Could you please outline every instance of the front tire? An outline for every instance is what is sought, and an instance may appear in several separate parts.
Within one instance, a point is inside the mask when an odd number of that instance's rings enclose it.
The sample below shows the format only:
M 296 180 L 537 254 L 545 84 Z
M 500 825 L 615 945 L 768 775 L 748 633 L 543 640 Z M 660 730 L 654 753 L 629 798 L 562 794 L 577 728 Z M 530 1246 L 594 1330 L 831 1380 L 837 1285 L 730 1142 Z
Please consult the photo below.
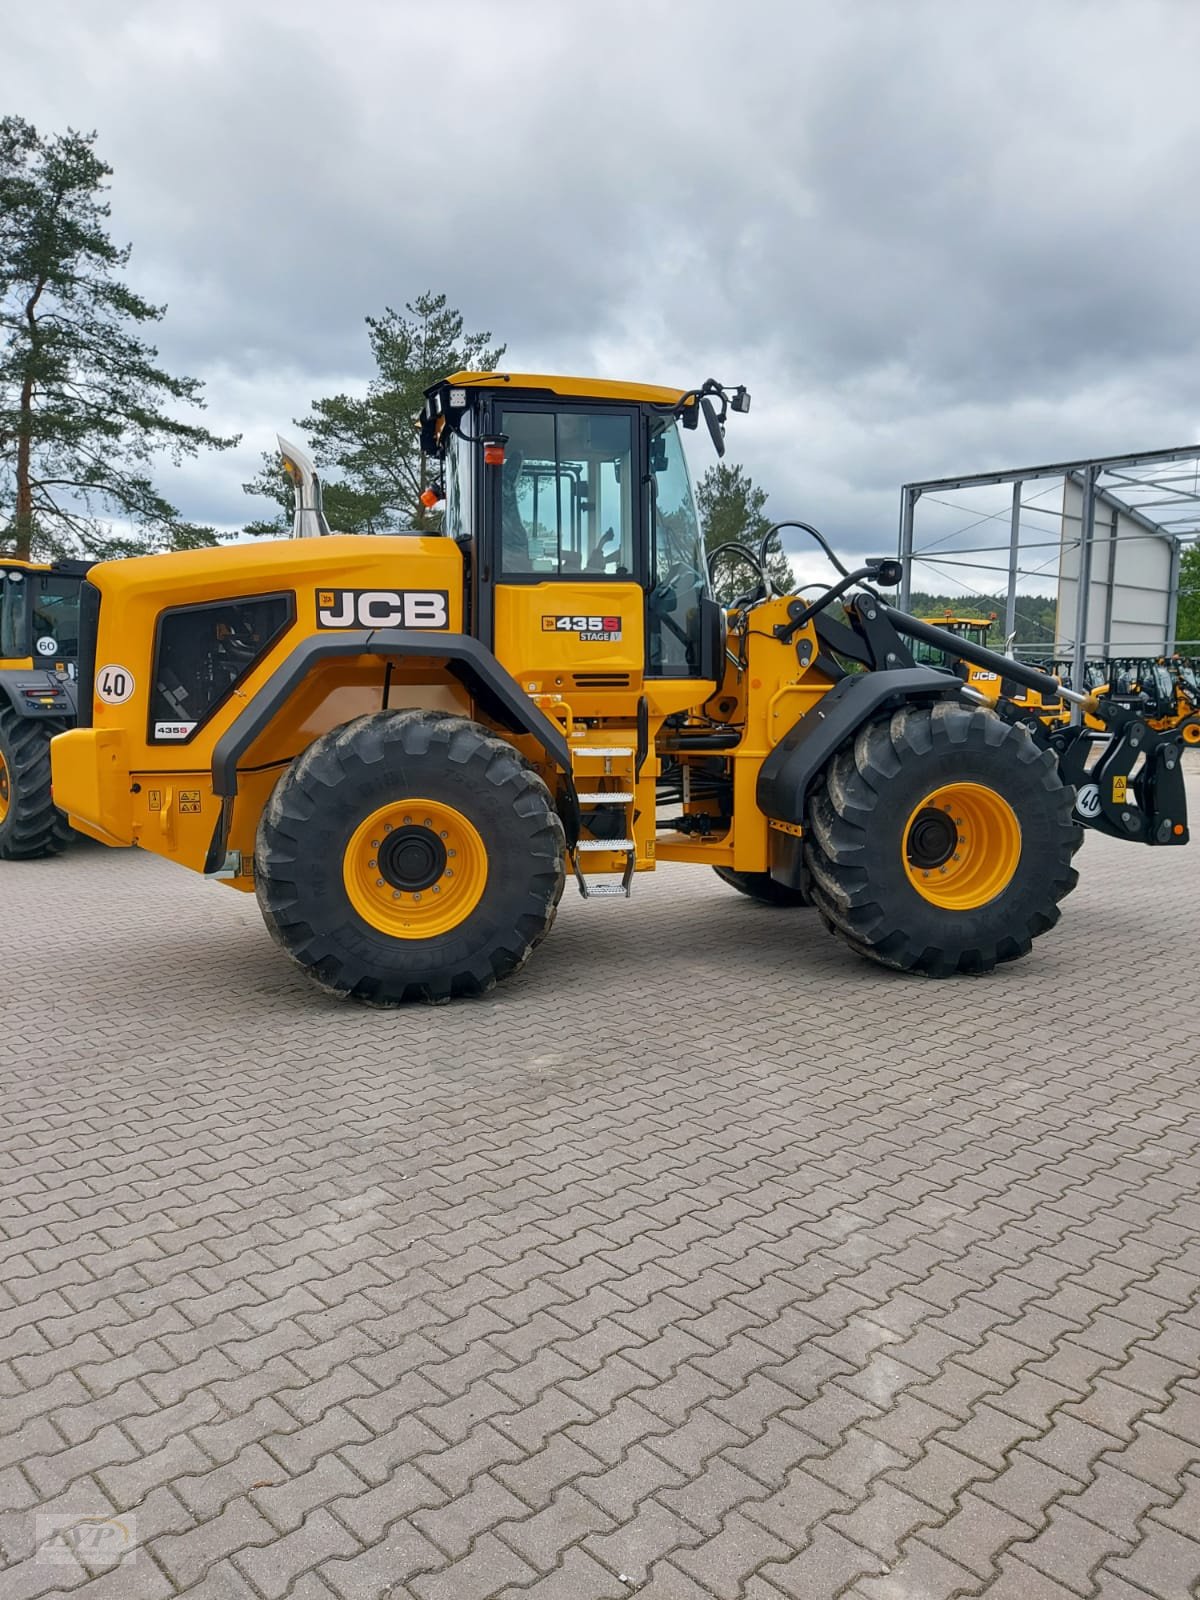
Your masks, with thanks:
M 1078 881 L 1070 860 L 1083 838 L 1073 814 L 1073 790 L 1061 782 L 1053 755 L 1038 748 L 1025 729 L 1006 723 L 990 712 L 941 703 L 901 708 L 889 719 L 870 722 L 830 763 L 809 801 L 806 853 L 815 904 L 827 927 L 859 953 L 891 968 L 934 976 L 986 972 L 1029 951 L 1033 939 L 1058 922 L 1060 901 Z
M 60 722 L 20 717 L 9 707 L 0 707 L 0 860 L 29 860 L 60 854 L 76 837 L 65 816 L 53 804 L 51 793 L 50 740 L 66 726 Z
M 786 886 L 775 881 L 769 872 L 740 872 L 720 866 L 712 868 L 716 875 L 725 883 L 747 897 L 761 903 L 781 907 L 801 907 L 811 905 L 811 897 L 806 890 Z
M 482 993 L 520 969 L 553 923 L 564 882 L 565 838 L 546 785 L 518 752 L 481 725 L 458 716 L 412 711 L 367 714 L 319 738 L 282 775 L 260 820 L 255 855 L 256 892 L 268 929 L 292 958 L 326 991 L 381 1005 Z

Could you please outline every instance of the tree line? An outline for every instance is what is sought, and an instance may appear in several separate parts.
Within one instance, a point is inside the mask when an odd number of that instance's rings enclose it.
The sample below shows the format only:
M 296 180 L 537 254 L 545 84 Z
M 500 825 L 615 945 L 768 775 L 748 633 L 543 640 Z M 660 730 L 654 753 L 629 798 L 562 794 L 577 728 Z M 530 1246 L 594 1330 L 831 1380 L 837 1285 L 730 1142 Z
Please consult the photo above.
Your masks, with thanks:
M 0 118 L 0 554 L 41 559 L 71 554 L 99 559 L 217 544 L 217 529 L 188 521 L 153 482 L 152 465 L 164 455 L 172 462 L 236 447 L 241 436 L 216 434 L 195 417 L 205 406 L 202 382 L 167 371 L 147 335 L 167 311 L 138 294 L 125 280 L 132 247 L 111 242 L 107 193 L 112 169 L 96 152 L 96 133 L 42 134 L 18 115 Z M 426 387 L 453 370 L 494 370 L 507 350 L 488 332 L 469 332 L 445 294 L 429 291 L 365 320 L 372 370 L 364 397 L 340 394 L 316 398 L 296 424 L 321 467 L 330 524 L 349 533 L 436 529 L 440 516 L 421 502 L 431 476 L 414 427 Z M 697 504 L 709 553 L 734 542 L 757 546 L 771 526 L 766 493 L 737 462 L 712 465 L 697 483 Z M 246 521 L 246 534 L 279 537 L 291 527 L 292 491 L 274 453 L 266 453 L 261 471 L 243 487 L 249 495 L 274 503 L 275 511 Z M 1046 596 L 1020 596 L 1016 642 L 1048 645 L 1053 642 L 1055 601 Z M 1200 547 L 1184 552 L 1178 630 L 1180 639 L 1200 637 Z M 729 552 L 718 558 L 713 583 L 726 602 L 753 590 L 760 578 L 754 565 Z M 1003 602 L 915 593 L 913 610 L 929 615 L 1003 613 Z M 766 550 L 766 573 L 776 590 L 787 593 L 795 582 L 786 554 L 776 540 Z M 990 642 L 1003 645 L 998 623 Z

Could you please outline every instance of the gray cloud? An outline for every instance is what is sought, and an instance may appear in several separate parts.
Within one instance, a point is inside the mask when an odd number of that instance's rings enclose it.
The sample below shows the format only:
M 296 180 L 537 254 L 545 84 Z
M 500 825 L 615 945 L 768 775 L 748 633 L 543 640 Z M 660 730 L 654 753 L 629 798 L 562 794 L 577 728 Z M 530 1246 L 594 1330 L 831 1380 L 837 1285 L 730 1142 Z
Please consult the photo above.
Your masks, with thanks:
M 212 423 L 247 435 L 239 455 L 194 465 L 168 487 L 195 517 L 233 525 L 252 509 L 237 487 L 264 447 L 316 396 L 366 378 L 365 316 L 429 288 L 445 289 L 473 327 L 493 329 L 513 366 L 690 384 L 710 372 L 751 385 L 756 409 L 737 423 L 730 447 L 770 493 L 770 509 L 826 523 L 846 548 L 883 548 L 893 539 L 898 485 L 908 478 L 1190 440 L 1200 432 L 1200 322 L 1195 293 L 1200 223 L 1188 201 L 1200 143 L 1192 77 L 1200 39 L 1200 11 L 1172 3 L 909 3 L 586 3 L 462 0 L 455 6 L 218 0 L 187 10 L 142 0 L 48 1 L 8 20 L 8 105 L 45 128 L 93 125 L 114 168 L 114 232 L 134 242 L 132 281 L 171 306 L 159 343 L 169 362 L 206 378 Z

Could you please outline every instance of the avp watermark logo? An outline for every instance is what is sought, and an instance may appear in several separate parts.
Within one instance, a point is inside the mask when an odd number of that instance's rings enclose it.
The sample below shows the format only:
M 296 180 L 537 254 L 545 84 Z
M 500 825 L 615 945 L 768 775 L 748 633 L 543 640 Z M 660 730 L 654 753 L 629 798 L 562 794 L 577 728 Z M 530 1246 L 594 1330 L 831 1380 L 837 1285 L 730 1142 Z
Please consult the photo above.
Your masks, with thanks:
M 38 1513 L 35 1518 L 35 1558 L 39 1563 L 57 1565 L 81 1565 L 90 1570 L 134 1563 L 137 1554 L 136 1517 L 132 1514 Z

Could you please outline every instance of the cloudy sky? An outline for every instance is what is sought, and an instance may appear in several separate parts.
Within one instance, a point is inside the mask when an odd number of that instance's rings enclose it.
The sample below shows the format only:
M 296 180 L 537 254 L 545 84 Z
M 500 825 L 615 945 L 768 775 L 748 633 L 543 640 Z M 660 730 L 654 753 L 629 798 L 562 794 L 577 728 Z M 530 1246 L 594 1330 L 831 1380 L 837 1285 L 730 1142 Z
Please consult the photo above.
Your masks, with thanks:
M 820 522 L 845 550 L 894 548 L 898 486 L 909 479 L 1193 441 L 1200 436 L 1200 218 L 1193 198 L 1200 151 L 1200 7 L 1188 0 L 724 0 L 464 0 L 433 6 L 402 0 L 195 0 L 46 0 L 6 11 L 0 104 L 47 131 L 93 127 L 112 167 L 113 236 L 134 245 L 130 282 L 170 307 L 158 340 L 168 364 L 206 380 L 210 426 L 244 434 L 241 450 L 165 475 L 162 488 L 195 518 L 234 528 L 261 508 L 239 490 L 263 451 L 316 396 L 363 385 L 368 372 L 364 317 L 434 288 L 508 345 L 508 366 L 690 385 L 709 375 L 750 385 L 755 409 L 734 421 L 729 450 L 769 492 L 771 512 Z

